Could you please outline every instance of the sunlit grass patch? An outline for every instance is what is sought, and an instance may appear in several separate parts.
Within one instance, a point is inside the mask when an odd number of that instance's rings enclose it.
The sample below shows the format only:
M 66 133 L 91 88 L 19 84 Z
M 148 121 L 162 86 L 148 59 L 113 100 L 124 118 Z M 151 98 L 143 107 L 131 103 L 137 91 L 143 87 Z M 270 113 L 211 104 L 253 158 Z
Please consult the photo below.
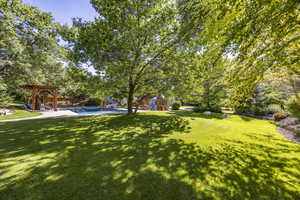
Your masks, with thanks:
M 4 123 L 0 124 L 0 197 L 4 199 L 171 199 L 295 199 L 300 198 L 300 146 L 290 142 L 275 132 L 275 125 L 268 121 L 235 116 L 224 119 L 219 115 L 206 116 L 188 111 L 142 113 L 135 116 L 121 115 L 92 116 L 86 117 L 55 119 L 45 119 Z

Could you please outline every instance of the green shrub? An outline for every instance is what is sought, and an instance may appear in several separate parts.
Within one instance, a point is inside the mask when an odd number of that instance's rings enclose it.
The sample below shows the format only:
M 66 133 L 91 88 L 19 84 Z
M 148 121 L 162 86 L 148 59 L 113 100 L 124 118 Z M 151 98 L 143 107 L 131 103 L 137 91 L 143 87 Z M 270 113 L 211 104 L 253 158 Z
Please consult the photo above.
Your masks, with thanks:
M 256 106 L 252 106 L 251 109 L 251 114 L 258 115 L 265 115 L 266 113 L 264 109 L 265 108 L 263 108 Z
M 79 103 L 78 106 L 85 106 L 86 102 L 87 101 L 83 101 Z
M 234 110 L 235 113 L 238 114 L 246 114 L 244 113 L 249 114 L 251 113 L 251 107 L 249 106 L 238 106 L 240 107 L 235 107 Z
M 287 111 L 291 113 L 295 116 L 299 118 L 300 118 L 300 105 L 298 104 L 296 99 L 294 98 L 290 98 L 287 102 L 285 106 Z
M 201 107 L 194 107 L 193 110 L 194 112 L 198 112 L 201 113 L 207 111 L 207 110 Z
M 235 113 L 238 114 L 245 114 L 260 115 L 265 115 L 266 113 L 265 109 L 257 106 L 240 106 L 242 107 L 238 107 L 234 108 Z
M 296 130 L 296 134 L 298 135 L 299 138 L 300 134 L 300 130 L 299 130 L 297 132 Z
M 90 98 L 82 104 L 84 104 L 84 106 L 100 106 L 101 104 L 101 99 L 97 98 Z
M 222 113 L 221 107 L 217 105 L 213 105 L 215 106 L 210 106 L 212 107 L 208 110 L 215 113 Z
M 273 117 L 275 121 L 279 121 L 288 117 L 289 116 L 285 113 L 281 112 L 278 112 L 274 114 Z
M 272 114 L 280 112 L 284 112 L 284 111 L 279 104 L 271 104 L 266 107 L 264 109 L 267 114 Z
M 216 113 L 222 113 L 221 107 L 217 105 L 214 105 L 209 108 L 201 106 L 196 107 L 192 110 L 195 112 L 199 112 L 202 113 L 206 111 L 208 111 Z
M 181 105 L 180 102 L 174 102 L 172 105 L 172 110 L 179 110 Z

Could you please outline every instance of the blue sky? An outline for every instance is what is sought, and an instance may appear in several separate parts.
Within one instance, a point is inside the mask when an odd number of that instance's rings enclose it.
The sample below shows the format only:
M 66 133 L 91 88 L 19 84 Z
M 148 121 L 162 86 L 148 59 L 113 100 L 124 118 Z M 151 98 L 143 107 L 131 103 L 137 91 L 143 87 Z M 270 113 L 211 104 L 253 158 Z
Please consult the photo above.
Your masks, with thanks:
M 47 12 L 51 12 L 53 17 L 54 17 L 55 21 L 65 24 L 66 23 L 70 25 L 72 24 L 72 18 L 79 17 L 84 19 L 85 20 L 93 20 L 96 15 L 97 17 L 97 14 L 89 2 L 89 0 L 23 0 L 23 2 L 37 7 L 41 9 L 42 11 Z
M 84 19 L 85 20 L 93 20 L 95 16 L 97 16 L 96 12 L 89 2 L 89 0 L 23 0 L 24 3 L 32 5 L 37 7 L 41 10 L 45 12 L 50 12 L 54 18 L 56 22 L 59 22 L 65 24 L 72 25 L 72 18 L 79 17 Z M 94 74 L 95 74 L 95 70 L 91 67 L 84 67 L 90 72 Z

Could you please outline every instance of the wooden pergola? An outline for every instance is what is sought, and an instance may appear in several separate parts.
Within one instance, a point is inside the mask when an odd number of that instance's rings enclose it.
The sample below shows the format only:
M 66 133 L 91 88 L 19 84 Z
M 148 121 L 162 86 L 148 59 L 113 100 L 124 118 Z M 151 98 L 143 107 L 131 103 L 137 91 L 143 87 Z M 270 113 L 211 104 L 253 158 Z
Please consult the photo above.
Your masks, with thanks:
M 52 99 L 53 107 L 54 110 L 57 111 L 57 104 L 59 92 L 58 91 L 58 87 L 54 86 L 50 86 L 32 85 L 23 85 L 25 86 L 20 86 L 25 89 L 31 90 L 32 94 L 30 99 L 32 103 L 32 110 L 38 110 L 40 109 L 39 98 L 40 93 L 45 92 L 47 92 L 53 96 L 54 97 L 50 99 Z

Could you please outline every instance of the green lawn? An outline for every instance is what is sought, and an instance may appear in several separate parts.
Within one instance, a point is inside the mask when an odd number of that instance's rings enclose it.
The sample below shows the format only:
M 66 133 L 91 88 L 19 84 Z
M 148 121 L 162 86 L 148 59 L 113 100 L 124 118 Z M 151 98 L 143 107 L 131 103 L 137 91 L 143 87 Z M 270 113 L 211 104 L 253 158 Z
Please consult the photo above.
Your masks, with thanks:
M 197 199 L 240 200 L 250 199 L 257 200 L 292 200 L 300 199 L 300 146 L 290 142 L 275 132 L 275 125 L 268 121 L 259 120 L 235 116 L 223 120 L 217 115 L 213 117 L 207 117 L 187 111 L 179 111 L 171 114 L 161 112 L 143 113 L 136 116 L 118 115 L 94 116 L 57 119 L 43 119 L 4 123 L 0 123 L 0 199 L 6 200 L 17 199 L 23 200 L 53 199 L 57 200 L 72 199 L 134 200 L 138 199 L 171 200 Z
M 30 112 L 25 110 L 19 109 L 19 108 L 15 106 L 17 105 L 13 105 L 8 109 L 11 109 L 15 111 L 16 112 L 10 115 L 2 116 L 0 116 L 0 120 L 16 119 L 21 118 L 32 117 L 41 115 L 40 113 L 36 112 Z

